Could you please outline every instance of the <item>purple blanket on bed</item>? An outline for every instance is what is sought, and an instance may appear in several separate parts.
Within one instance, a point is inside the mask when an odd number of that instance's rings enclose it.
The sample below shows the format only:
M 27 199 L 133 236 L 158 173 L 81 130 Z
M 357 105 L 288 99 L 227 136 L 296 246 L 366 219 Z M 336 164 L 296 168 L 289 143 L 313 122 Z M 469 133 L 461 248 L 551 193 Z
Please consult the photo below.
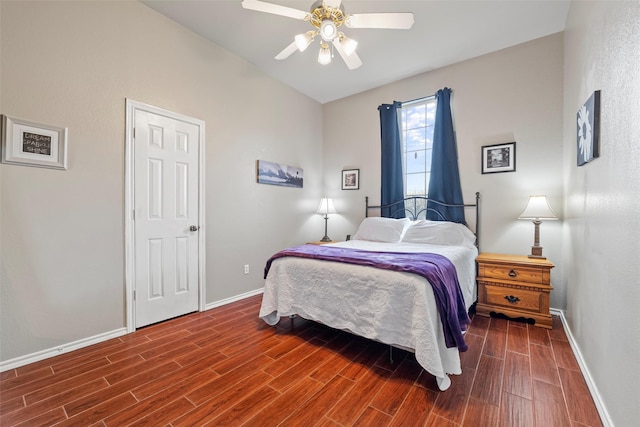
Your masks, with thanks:
M 290 256 L 348 263 L 417 274 L 427 279 L 433 289 L 436 304 L 443 327 L 445 342 L 447 347 L 457 346 L 462 353 L 468 349 L 461 331 L 466 331 L 470 322 L 460 288 L 455 267 L 446 257 L 437 254 L 427 253 L 408 253 L 376 252 L 319 245 L 303 245 L 282 250 L 271 257 L 266 263 L 264 275 L 265 280 L 274 259 Z

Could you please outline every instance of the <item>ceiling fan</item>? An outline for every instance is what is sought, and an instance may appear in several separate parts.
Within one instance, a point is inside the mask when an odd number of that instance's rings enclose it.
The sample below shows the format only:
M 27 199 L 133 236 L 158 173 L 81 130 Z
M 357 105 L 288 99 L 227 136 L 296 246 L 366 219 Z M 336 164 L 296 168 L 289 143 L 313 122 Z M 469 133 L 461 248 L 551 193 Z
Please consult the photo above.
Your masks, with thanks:
M 330 43 L 334 46 L 350 70 L 356 69 L 361 66 L 362 62 L 356 52 L 357 42 L 344 34 L 339 28 L 343 25 L 350 28 L 410 29 L 415 21 L 412 13 L 378 13 L 346 14 L 340 0 L 319 0 L 313 3 L 309 12 L 258 0 L 242 0 L 242 8 L 284 16 L 310 22 L 314 29 L 295 36 L 294 41 L 277 55 L 275 59 L 284 60 L 297 50 L 304 51 L 314 40 L 316 36 L 320 35 L 321 41 L 318 62 L 325 65 L 331 62 L 332 57 L 329 47 Z

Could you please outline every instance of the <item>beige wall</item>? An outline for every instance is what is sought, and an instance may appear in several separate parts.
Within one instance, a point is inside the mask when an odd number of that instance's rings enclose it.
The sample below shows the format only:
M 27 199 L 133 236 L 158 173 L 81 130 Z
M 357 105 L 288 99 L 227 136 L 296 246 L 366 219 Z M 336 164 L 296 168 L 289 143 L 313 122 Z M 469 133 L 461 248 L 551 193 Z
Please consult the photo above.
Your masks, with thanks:
M 640 264 L 637 259 L 640 248 L 640 143 L 640 1 L 614 1 L 588 2 L 574 1 L 571 6 L 565 34 L 564 89 L 564 112 L 565 116 L 563 154 L 566 218 L 564 224 L 564 261 L 567 278 L 567 319 L 580 350 L 609 412 L 613 426 L 636 426 L 640 417 L 640 368 Z M 595 90 L 601 90 L 601 153 L 599 158 L 581 167 L 576 167 L 576 112 Z
M 324 192 L 336 199 L 336 209 L 343 213 L 330 221 L 330 235 L 342 238 L 345 234 L 354 233 L 364 214 L 364 199 L 366 195 L 375 203 L 380 203 L 380 135 L 378 105 L 395 101 L 406 101 L 431 95 L 445 86 L 453 88 L 452 109 L 457 139 L 462 189 L 466 202 L 473 202 L 475 192 L 481 192 L 481 251 L 528 254 L 533 243 L 534 228 L 532 222 L 516 220 L 532 194 L 546 194 L 557 214 L 562 215 L 562 33 L 550 36 L 410 78 L 324 105 Z M 546 222 L 541 227 L 541 243 L 544 247 L 544 253 L 557 267 L 551 272 L 555 288 L 551 297 L 551 307 L 564 308 L 566 304 L 562 267 L 561 222 Z M 516 141 L 516 172 L 482 175 L 481 170 L 481 146 Z M 340 170 L 360 167 L 360 190 L 340 191 Z
M 249 64 L 137 2 L 0 2 L 1 114 L 69 128 L 69 170 L 63 171 L 11 165 L 1 165 L 0 362 L 119 329 L 125 327 L 124 242 L 124 171 L 125 97 L 202 119 L 206 122 L 206 304 L 260 289 L 265 259 L 278 249 L 322 236 L 323 220 L 313 213 L 320 197 L 322 174 L 322 132 L 311 132 L 322 112 L 320 104 L 260 73 Z M 304 190 L 255 184 L 255 163 L 259 158 L 304 168 Z M 243 264 L 250 264 L 251 274 L 243 275 Z
M 452 103 L 465 199 L 470 200 L 476 191 L 482 192 L 481 250 L 526 254 L 532 242 L 532 223 L 516 220 L 529 194 L 545 193 L 564 221 L 542 224 L 542 242 L 546 255 L 554 262 L 552 307 L 564 309 L 583 358 L 615 425 L 633 425 L 640 417 L 638 404 L 640 342 L 638 238 L 640 135 L 640 79 L 640 4 L 636 2 L 573 2 L 565 32 L 410 78 L 322 106 L 256 71 L 252 66 L 136 2 L 0 2 L 0 113 L 69 128 L 69 168 L 67 172 L 7 165 L 0 165 L 0 362 L 125 327 L 124 294 L 124 99 L 130 98 L 205 120 L 206 124 L 207 300 L 209 304 L 261 288 L 263 261 L 278 248 L 320 237 L 324 223 L 313 213 L 321 193 L 335 198 L 340 214 L 329 220 L 329 235 L 337 240 L 354 231 L 364 215 L 364 196 L 379 202 L 380 165 L 378 104 L 427 96 L 445 86 L 454 88 Z M 581 168 L 575 167 L 575 115 L 579 106 L 597 89 L 602 90 L 602 157 Z M 255 184 L 255 160 L 272 160 L 305 168 L 305 189 L 297 190 Z M 480 174 L 480 146 L 517 141 L 517 172 L 489 175 Z M 361 168 L 361 190 L 340 191 L 340 171 L 345 168 Z M 242 264 L 251 264 L 251 275 L 242 275 Z M 321 130 L 316 123 L 319 114 L 325 119 Z

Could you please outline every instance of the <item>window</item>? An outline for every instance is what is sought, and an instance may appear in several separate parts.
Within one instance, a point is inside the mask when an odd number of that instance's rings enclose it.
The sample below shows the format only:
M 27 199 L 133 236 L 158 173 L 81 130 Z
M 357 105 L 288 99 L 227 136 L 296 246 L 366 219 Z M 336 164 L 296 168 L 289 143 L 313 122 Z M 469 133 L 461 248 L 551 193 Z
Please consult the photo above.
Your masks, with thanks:
M 403 157 L 404 190 L 405 197 L 418 196 L 427 196 L 428 192 L 433 144 L 433 136 L 436 107 L 436 98 L 433 96 L 414 101 L 403 103 L 401 107 L 400 122 L 400 133 Z

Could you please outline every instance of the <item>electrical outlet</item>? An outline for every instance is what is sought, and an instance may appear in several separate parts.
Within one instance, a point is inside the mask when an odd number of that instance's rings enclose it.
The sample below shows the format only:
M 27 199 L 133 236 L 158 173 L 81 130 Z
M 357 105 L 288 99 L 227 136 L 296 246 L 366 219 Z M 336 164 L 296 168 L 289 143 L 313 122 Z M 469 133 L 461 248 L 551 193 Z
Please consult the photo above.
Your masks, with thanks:
M 244 272 L 245 276 L 247 274 L 249 274 L 249 264 L 245 264 L 244 267 Z

